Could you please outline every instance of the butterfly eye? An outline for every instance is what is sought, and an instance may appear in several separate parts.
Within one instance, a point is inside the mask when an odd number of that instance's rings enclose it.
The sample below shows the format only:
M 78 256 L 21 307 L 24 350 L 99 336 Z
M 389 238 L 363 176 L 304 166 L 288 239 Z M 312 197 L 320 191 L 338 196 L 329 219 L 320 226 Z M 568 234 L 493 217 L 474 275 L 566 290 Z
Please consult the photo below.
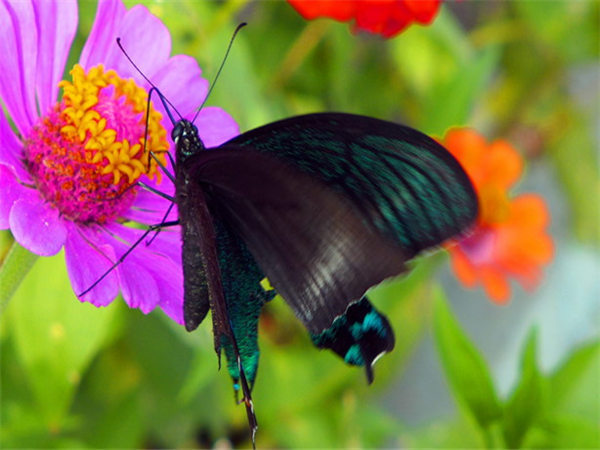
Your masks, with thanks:
M 177 143 L 177 142 L 180 136 L 181 137 L 183 130 L 183 126 L 181 122 L 178 122 L 173 129 L 171 133 L 171 135 L 173 142 Z

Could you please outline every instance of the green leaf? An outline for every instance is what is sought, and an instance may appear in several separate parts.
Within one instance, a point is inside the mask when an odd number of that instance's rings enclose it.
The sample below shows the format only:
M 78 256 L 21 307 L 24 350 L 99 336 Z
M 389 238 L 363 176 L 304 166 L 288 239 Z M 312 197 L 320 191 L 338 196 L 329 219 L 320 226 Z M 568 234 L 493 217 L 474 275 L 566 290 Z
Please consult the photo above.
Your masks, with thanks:
M 0 314 L 4 310 L 20 284 L 34 264 L 38 256 L 24 248 L 14 241 L 0 267 Z
M 26 373 L 39 409 L 49 429 L 55 432 L 64 426 L 64 421 L 74 393 L 85 370 L 93 357 L 105 343 L 118 323 L 115 319 L 116 306 L 99 309 L 90 304 L 79 302 L 72 291 L 67 274 L 63 256 L 60 254 L 50 258 L 39 258 L 27 277 L 16 292 L 7 311 L 17 353 Z
M 551 377 L 551 388 L 557 388 L 558 397 L 554 398 L 554 391 L 551 405 L 553 414 L 566 414 L 586 419 L 596 423 L 600 423 L 600 382 L 600 353 L 595 346 L 591 345 L 578 351 L 570 361 Z M 558 383 L 564 384 L 558 389 Z
M 474 50 L 463 30 L 452 14 L 443 8 L 436 19 L 434 27 L 410 27 L 402 33 L 401 38 L 392 40 L 388 42 L 394 57 L 395 68 L 409 90 L 421 96 L 427 96 L 433 86 L 445 83 L 457 73 L 460 67 L 472 57 Z
M 594 341 L 578 349 L 550 376 L 549 380 L 551 396 L 549 400 L 552 406 L 556 407 L 560 407 L 569 396 L 575 388 L 579 386 L 582 377 L 595 361 L 597 363 L 600 353 L 600 341 Z
M 498 64 L 500 53 L 500 48 L 496 46 L 488 46 L 460 65 L 455 72 L 453 77 L 446 82 L 435 86 L 425 103 L 423 115 L 424 119 L 421 125 L 422 129 L 429 134 L 441 135 L 451 126 L 467 126 L 474 107 L 488 84 Z
M 548 144 L 549 154 L 553 161 L 559 179 L 563 185 L 564 191 L 569 200 L 570 216 L 576 236 L 584 241 L 593 243 L 597 245 L 600 243 L 600 235 L 598 231 L 598 224 L 600 220 L 600 208 L 597 201 L 597 195 L 581 195 L 585 192 L 599 193 L 600 189 L 600 171 L 597 164 L 598 156 L 593 133 L 596 126 L 595 122 L 587 121 L 585 116 L 573 108 L 568 108 L 563 106 L 558 117 L 552 120 L 560 120 L 561 127 L 553 132 Z M 571 152 L 564 149 L 576 149 L 577 158 L 573 157 Z M 547 116 L 544 120 L 548 121 Z
M 597 419 L 580 417 L 563 414 L 557 414 L 540 425 L 532 428 L 528 433 L 523 443 L 523 447 L 545 449 L 550 448 L 557 449 L 592 448 L 596 449 L 600 448 L 600 430 Z
M 521 378 L 519 383 L 505 407 L 505 413 L 503 421 L 503 429 L 505 442 L 509 448 L 519 448 L 527 432 L 540 416 L 544 409 L 544 380 L 537 367 L 536 357 L 537 337 L 537 329 L 532 329 L 528 338 L 522 360 L 522 365 Z
M 571 2 L 543 2 L 527 1 L 512 3 L 517 16 L 528 26 L 527 37 L 544 45 L 543 50 L 547 52 L 552 52 L 554 60 L 560 58 L 565 62 L 573 63 L 587 61 L 594 61 L 597 57 L 599 24 L 598 20 L 599 12 L 599 3 L 591 1 Z
M 398 441 L 397 448 L 422 448 L 438 449 L 445 448 L 468 449 L 499 448 L 503 447 L 503 442 L 501 430 L 499 424 L 495 423 L 489 427 L 482 433 L 475 421 L 465 415 L 452 415 L 428 423 L 423 426 L 401 428 L 397 435 Z
M 485 362 L 482 357 L 463 331 L 448 307 L 443 292 L 439 288 L 435 290 L 434 321 L 434 328 L 437 346 L 446 376 L 456 398 L 467 407 L 482 428 L 487 428 L 494 421 L 501 417 L 501 410 L 491 378 Z

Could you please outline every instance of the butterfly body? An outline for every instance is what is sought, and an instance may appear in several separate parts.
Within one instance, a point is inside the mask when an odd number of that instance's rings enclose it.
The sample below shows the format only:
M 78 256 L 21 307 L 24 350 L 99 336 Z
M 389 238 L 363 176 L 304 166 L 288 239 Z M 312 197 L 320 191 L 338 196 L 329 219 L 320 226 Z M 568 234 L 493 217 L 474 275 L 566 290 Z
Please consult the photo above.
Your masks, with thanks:
M 213 222 L 202 186 L 193 179 L 193 175 L 186 170 L 185 162 L 189 156 L 205 150 L 204 146 L 194 126 L 186 121 L 180 121 L 173 130 L 173 134 L 176 145 L 176 155 L 175 178 L 177 180 L 175 197 L 179 212 L 179 219 L 182 229 L 182 253 L 184 277 L 184 317 L 186 329 L 190 331 L 196 328 L 203 320 L 210 308 L 210 297 L 219 294 L 214 291 L 220 290 L 220 272 L 216 259 L 215 234 Z M 210 282 L 218 284 L 208 286 Z

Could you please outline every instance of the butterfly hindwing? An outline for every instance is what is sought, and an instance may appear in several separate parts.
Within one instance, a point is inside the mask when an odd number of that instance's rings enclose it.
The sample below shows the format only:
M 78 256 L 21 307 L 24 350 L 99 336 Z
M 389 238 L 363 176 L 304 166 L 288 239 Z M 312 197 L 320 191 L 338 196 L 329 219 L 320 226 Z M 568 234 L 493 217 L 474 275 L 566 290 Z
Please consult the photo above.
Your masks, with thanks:
M 340 113 L 321 113 L 295 117 L 271 123 L 245 133 L 231 140 L 231 144 L 246 146 L 286 161 L 295 168 L 318 178 L 336 190 L 352 203 L 371 227 L 396 241 L 403 247 L 405 256 L 412 257 L 424 249 L 438 245 L 446 239 L 459 233 L 472 223 L 477 213 L 477 198 L 468 177 L 453 156 L 433 139 L 413 129 L 394 123 L 367 117 Z

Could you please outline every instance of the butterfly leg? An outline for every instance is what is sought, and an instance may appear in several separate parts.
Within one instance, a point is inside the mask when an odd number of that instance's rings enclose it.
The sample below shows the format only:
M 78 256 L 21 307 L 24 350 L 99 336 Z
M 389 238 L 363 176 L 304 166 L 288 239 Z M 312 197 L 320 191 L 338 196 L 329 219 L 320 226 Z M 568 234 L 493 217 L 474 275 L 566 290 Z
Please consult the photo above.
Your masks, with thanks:
M 175 203 L 175 198 L 156 189 L 142 182 L 138 182 L 137 185 L 138 185 L 144 189 L 157 195 L 173 203 Z
M 150 239 L 146 241 L 146 246 L 152 245 L 151 244 L 158 235 L 163 228 L 164 227 L 160 227 L 156 229 L 154 233 Z M 162 222 L 165 223 L 168 216 L 173 208 L 175 204 L 176 203 L 171 203 L 168 208 L 163 217 Z
M 255 449 L 255 437 L 258 426 L 257 420 L 254 409 L 250 390 L 243 368 L 240 356 L 238 352 L 237 358 L 238 370 L 239 370 L 241 387 L 242 387 L 243 399 L 241 400 L 245 403 L 246 410 L 249 426 L 251 430 L 251 436 L 253 447 Z
M 143 151 L 145 154 L 148 135 L 151 98 L 153 93 L 157 93 L 166 110 L 170 117 L 172 122 L 174 122 L 167 105 L 165 101 L 166 100 L 160 91 L 154 86 L 149 90 L 148 96 L 148 100 L 146 110 L 146 121 L 145 125 Z M 148 168 L 150 165 L 150 158 L 154 159 L 158 166 L 162 171 L 170 180 L 174 184 L 176 184 L 175 178 L 173 174 L 169 172 L 165 166 L 161 163 L 155 155 L 151 150 L 148 154 Z M 175 167 L 173 160 L 169 152 L 167 151 L 169 158 L 173 167 Z
M 100 277 L 90 286 L 82 292 L 76 295 L 80 297 L 84 295 L 89 292 L 101 282 L 109 273 L 122 263 L 129 254 L 153 231 L 166 227 L 178 225 L 180 221 L 176 221 L 166 222 L 150 226 L 146 230 L 116 262 Z

